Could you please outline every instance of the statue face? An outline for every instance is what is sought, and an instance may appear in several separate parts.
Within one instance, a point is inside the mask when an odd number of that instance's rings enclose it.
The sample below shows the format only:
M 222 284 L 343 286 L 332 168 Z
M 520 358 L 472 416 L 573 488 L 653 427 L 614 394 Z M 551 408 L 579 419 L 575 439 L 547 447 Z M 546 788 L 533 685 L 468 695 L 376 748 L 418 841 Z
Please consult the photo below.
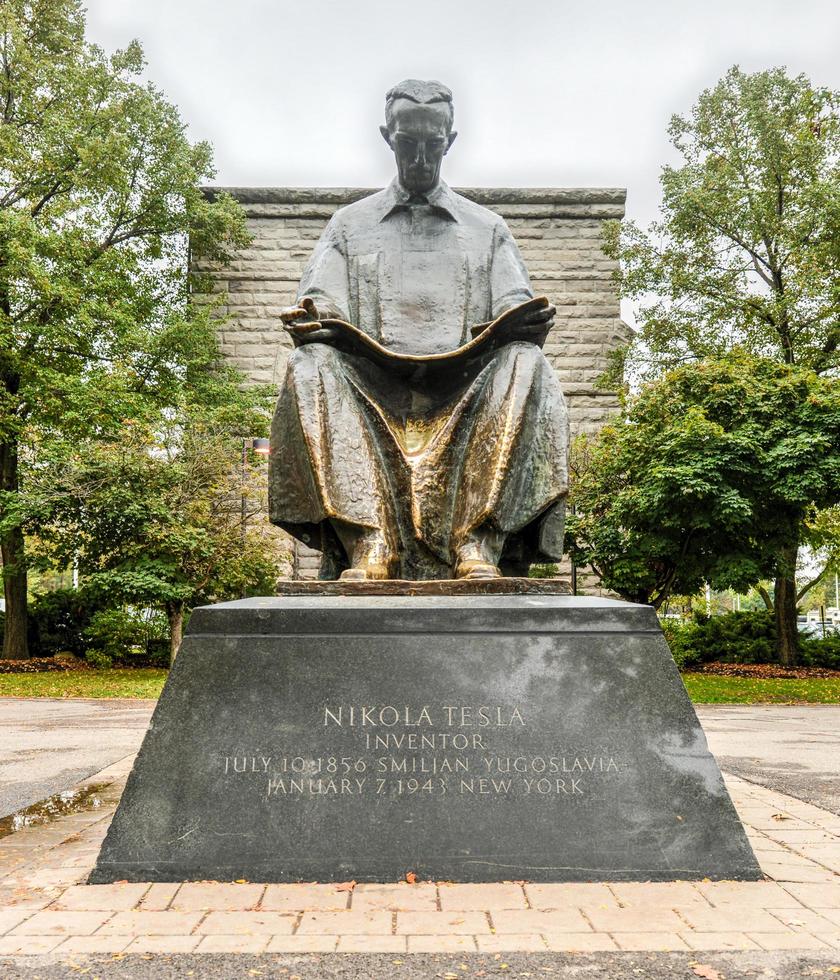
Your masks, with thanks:
M 398 99 L 393 106 L 393 114 L 390 127 L 381 127 L 382 135 L 395 154 L 400 183 L 406 190 L 416 193 L 426 193 L 435 187 L 439 181 L 442 161 L 457 134 L 449 131 L 449 106 L 444 103 L 419 104 L 407 99 Z

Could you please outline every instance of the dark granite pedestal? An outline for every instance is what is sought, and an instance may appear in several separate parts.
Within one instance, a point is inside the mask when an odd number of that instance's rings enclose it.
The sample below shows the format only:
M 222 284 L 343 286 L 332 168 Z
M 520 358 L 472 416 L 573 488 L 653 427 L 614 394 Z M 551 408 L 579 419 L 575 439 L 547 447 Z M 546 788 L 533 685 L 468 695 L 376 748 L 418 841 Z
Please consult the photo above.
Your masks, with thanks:
M 651 608 L 602 599 L 556 595 L 374 596 L 303 596 L 246 600 L 196 609 L 90 881 L 136 880 L 394 881 L 413 870 L 419 879 L 569 881 L 723 878 L 758 879 L 760 872 Z

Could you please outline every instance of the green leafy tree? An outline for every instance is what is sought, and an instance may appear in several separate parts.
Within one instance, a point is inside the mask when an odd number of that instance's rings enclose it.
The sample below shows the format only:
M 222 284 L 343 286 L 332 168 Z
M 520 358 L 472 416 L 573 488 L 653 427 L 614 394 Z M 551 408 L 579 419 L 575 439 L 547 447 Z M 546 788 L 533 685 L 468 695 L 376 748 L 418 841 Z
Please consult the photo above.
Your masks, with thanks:
M 718 357 L 737 346 L 749 352 L 824 373 L 840 364 L 840 93 L 812 86 L 805 76 L 790 77 L 781 68 L 746 75 L 736 65 L 713 89 L 703 92 L 689 117 L 673 116 L 668 133 L 683 163 L 663 168 L 661 218 L 644 231 L 632 223 L 608 223 L 605 249 L 621 262 L 620 282 L 624 296 L 637 301 L 638 337 L 627 354 L 629 366 L 645 373 L 708 357 Z
M 24 531 L 29 507 L 28 476 L 45 465 L 54 441 L 79 442 L 102 437 L 143 412 L 146 402 L 172 403 L 196 360 L 201 363 L 213 333 L 207 310 L 189 305 L 186 249 L 223 262 L 246 238 L 242 213 L 229 196 L 206 200 L 199 185 L 213 174 L 210 146 L 189 144 L 177 112 L 153 86 L 141 84 L 142 53 L 136 42 L 111 57 L 85 41 L 83 12 L 78 0 L 5 0 L 0 6 L 0 475 L 0 537 L 6 605 L 4 657 L 26 657 L 27 560 Z
M 217 601 L 273 591 L 283 550 L 278 532 L 264 521 L 265 468 L 253 457 L 242 466 L 243 432 L 260 432 L 267 425 L 267 415 L 253 391 L 237 387 L 234 372 L 221 381 L 216 372 L 208 394 L 205 384 L 185 388 L 190 400 L 150 420 L 132 420 L 117 437 L 69 447 L 61 465 L 51 466 L 33 498 L 38 500 L 39 546 L 44 556 L 59 565 L 75 562 L 85 594 L 115 605 L 131 604 L 164 610 L 169 623 L 172 659 L 180 644 L 185 611 L 200 602 Z
M 708 581 L 716 588 L 743 592 L 766 577 L 776 578 L 777 653 L 782 664 L 794 664 L 797 652 L 797 608 L 796 558 L 799 545 L 823 546 L 826 532 L 818 515 L 840 496 L 840 388 L 832 378 L 820 377 L 810 370 L 746 355 L 731 355 L 723 360 L 684 366 L 643 387 L 638 395 L 627 400 L 625 416 L 604 427 L 597 437 L 575 447 L 573 498 L 576 513 L 568 520 L 574 560 L 591 565 L 607 587 L 632 600 L 660 606 L 671 594 L 693 595 Z M 791 591 L 783 593 L 778 582 L 793 582 Z
M 638 337 L 617 361 L 615 374 L 642 380 L 688 362 L 720 357 L 736 349 L 831 376 L 840 362 L 840 93 L 812 85 L 805 76 L 790 77 L 781 67 L 748 75 L 735 66 L 715 87 L 702 93 L 689 117 L 673 116 L 670 137 L 681 159 L 680 165 L 663 167 L 661 181 L 663 201 L 659 220 L 644 231 L 632 223 L 611 223 L 606 230 L 605 251 L 621 261 L 620 283 L 622 295 L 637 302 Z M 786 645 L 795 649 L 797 638 L 791 615 L 797 596 L 795 579 L 797 526 L 792 526 L 780 553 L 771 601 L 785 608 Z

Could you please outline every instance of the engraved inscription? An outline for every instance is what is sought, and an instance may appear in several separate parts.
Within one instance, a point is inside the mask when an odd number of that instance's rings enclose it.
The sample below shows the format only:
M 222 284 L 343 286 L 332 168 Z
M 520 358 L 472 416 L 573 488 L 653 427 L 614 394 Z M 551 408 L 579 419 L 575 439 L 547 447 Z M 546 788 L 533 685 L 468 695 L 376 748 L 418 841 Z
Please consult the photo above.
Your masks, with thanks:
M 556 752 L 529 754 L 525 746 L 529 732 L 526 712 L 520 705 L 383 705 L 333 704 L 325 706 L 317 721 L 328 746 L 330 733 L 341 735 L 346 750 L 348 733 L 355 743 L 353 754 L 310 756 L 278 746 L 278 754 L 227 755 L 220 761 L 226 777 L 259 779 L 268 800 L 293 797 L 329 799 L 344 796 L 396 797 L 461 795 L 466 797 L 515 796 L 549 799 L 584 797 L 596 783 L 622 771 L 622 762 L 604 748 L 595 753 L 570 751 L 568 746 L 558 746 Z M 518 753 L 510 755 L 511 735 L 516 733 Z

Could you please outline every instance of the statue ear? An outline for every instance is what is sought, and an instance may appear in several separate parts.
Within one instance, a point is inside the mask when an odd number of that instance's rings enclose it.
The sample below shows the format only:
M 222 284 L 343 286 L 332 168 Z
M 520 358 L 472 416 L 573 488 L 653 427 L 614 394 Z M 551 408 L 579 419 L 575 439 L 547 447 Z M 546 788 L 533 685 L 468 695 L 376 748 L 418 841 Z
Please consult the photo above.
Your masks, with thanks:
M 456 131 L 452 131 L 448 136 L 447 142 L 447 146 L 446 153 L 450 149 L 455 140 L 458 135 Z
M 393 148 L 391 140 L 390 133 L 387 127 L 383 125 L 379 127 L 380 132 L 383 138 L 389 147 Z

